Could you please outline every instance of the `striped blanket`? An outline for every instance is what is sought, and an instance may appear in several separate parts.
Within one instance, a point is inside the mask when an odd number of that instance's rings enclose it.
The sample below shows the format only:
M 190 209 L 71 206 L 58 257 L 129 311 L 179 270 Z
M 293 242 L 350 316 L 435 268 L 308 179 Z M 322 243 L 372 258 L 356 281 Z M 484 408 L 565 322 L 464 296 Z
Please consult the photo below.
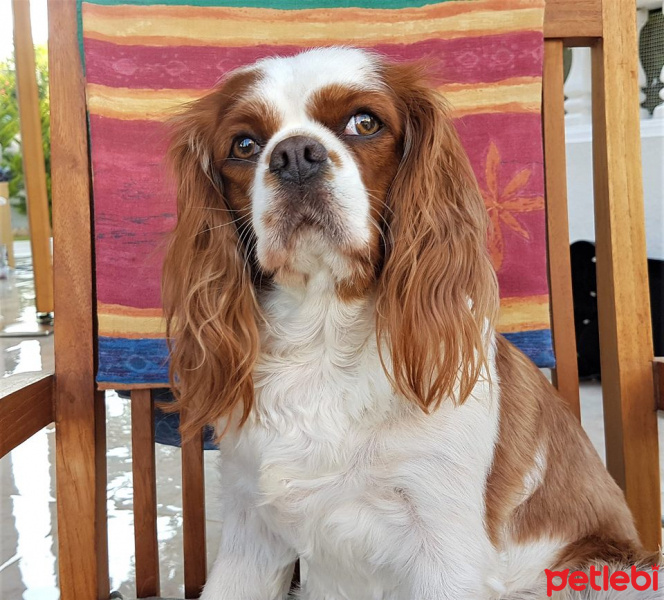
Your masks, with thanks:
M 546 261 L 542 141 L 540 120 L 544 0 L 379 0 L 79 0 L 82 48 L 86 70 L 93 177 L 99 341 L 98 383 L 102 387 L 157 387 L 167 383 L 167 353 L 159 293 L 160 270 L 166 236 L 174 223 L 174 194 L 162 161 L 166 144 L 163 122 L 180 105 L 205 93 L 228 71 L 264 56 L 293 54 L 307 46 L 342 44 L 370 47 L 397 61 L 427 57 L 433 82 L 451 102 L 458 129 L 485 198 L 492 224 L 488 240 L 501 287 L 500 329 L 540 366 L 553 366 Z

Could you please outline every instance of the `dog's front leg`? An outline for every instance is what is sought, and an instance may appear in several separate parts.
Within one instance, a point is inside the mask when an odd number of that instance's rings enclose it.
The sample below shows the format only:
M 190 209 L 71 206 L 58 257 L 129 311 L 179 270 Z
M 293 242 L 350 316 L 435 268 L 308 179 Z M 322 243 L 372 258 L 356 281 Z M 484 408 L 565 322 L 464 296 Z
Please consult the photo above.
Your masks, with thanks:
M 210 572 L 202 595 L 201 600 L 281 600 L 287 597 L 297 555 L 269 530 L 254 508 L 240 501 L 233 501 L 227 498 L 224 517 L 219 552 Z

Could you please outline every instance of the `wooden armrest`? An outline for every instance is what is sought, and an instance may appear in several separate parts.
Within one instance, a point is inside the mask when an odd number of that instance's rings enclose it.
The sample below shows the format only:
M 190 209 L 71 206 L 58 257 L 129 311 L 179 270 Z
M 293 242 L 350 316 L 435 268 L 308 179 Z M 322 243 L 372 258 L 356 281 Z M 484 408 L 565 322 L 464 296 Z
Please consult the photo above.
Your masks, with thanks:
M 0 395 L 0 458 L 54 420 L 53 397 L 53 375 L 40 373 L 24 373 L 1 379 L 2 383 Z
M 654 382 L 655 396 L 658 410 L 664 410 L 664 357 L 655 357 L 653 362 L 654 374 Z

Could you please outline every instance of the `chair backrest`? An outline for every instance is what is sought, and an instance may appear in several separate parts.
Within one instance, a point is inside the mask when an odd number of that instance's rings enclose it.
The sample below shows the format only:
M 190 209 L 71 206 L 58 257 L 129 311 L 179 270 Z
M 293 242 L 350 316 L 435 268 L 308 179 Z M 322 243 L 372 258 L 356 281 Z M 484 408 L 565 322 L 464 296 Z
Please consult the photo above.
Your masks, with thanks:
M 562 52 L 565 45 L 591 45 L 593 54 L 593 120 L 597 258 L 604 395 L 608 467 L 625 492 L 645 545 L 654 549 L 660 542 L 659 480 L 656 414 L 654 410 L 643 208 L 640 173 L 635 20 L 633 0 L 548 0 L 546 7 L 543 112 L 549 264 L 553 334 L 557 357 L 556 382 L 575 412 L 579 414 L 566 207 Z M 60 586 L 63 600 L 108 597 L 105 436 L 104 400 L 95 383 L 95 340 L 93 246 L 91 232 L 91 187 L 83 71 L 79 55 L 76 2 L 49 0 L 52 166 L 56 324 L 55 343 L 56 364 L 55 395 Z M 140 596 L 158 595 L 159 581 L 156 529 L 156 498 L 153 411 L 149 390 L 132 390 L 134 495 L 137 588 Z M 182 445 L 185 581 L 187 597 L 196 597 L 205 578 L 205 526 L 202 436 Z
M 107 0 L 80 1 L 93 181 L 98 359 L 97 381 L 100 388 L 168 386 L 168 352 L 161 310 L 160 275 L 164 242 L 175 221 L 175 193 L 164 164 L 166 129 L 164 121 L 184 103 L 207 93 L 228 72 L 265 56 L 292 54 L 312 45 L 360 43 L 394 60 L 427 59 L 429 80 L 445 95 L 491 215 L 489 246 L 500 284 L 501 308 L 498 330 L 541 367 L 553 367 L 546 255 L 543 161 L 540 112 L 541 100 L 543 0 L 500 0 L 428 2 L 424 0 L 392 0 L 370 3 L 370 8 L 347 8 L 348 0 L 306 3 L 307 10 L 292 10 L 290 4 L 261 0 L 248 7 L 228 6 L 226 1 L 177 0 L 172 6 L 153 0 L 131 5 Z M 488 36 L 486 22 L 493 23 Z

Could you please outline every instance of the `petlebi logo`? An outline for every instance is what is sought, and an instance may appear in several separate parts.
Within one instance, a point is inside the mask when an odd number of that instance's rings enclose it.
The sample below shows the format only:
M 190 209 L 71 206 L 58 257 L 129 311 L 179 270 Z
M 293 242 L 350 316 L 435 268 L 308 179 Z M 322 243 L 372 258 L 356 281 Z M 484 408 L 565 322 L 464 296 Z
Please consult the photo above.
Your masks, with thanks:
M 598 591 L 625 591 L 630 587 L 636 591 L 659 590 L 659 565 L 654 565 L 651 570 L 640 570 L 634 565 L 627 571 L 618 570 L 612 571 L 605 565 L 600 568 L 591 565 L 589 572 L 566 569 L 562 571 L 545 570 L 547 581 L 547 596 L 551 597 L 555 591 L 561 591 L 568 587 L 575 591 L 584 591 L 589 588 Z

